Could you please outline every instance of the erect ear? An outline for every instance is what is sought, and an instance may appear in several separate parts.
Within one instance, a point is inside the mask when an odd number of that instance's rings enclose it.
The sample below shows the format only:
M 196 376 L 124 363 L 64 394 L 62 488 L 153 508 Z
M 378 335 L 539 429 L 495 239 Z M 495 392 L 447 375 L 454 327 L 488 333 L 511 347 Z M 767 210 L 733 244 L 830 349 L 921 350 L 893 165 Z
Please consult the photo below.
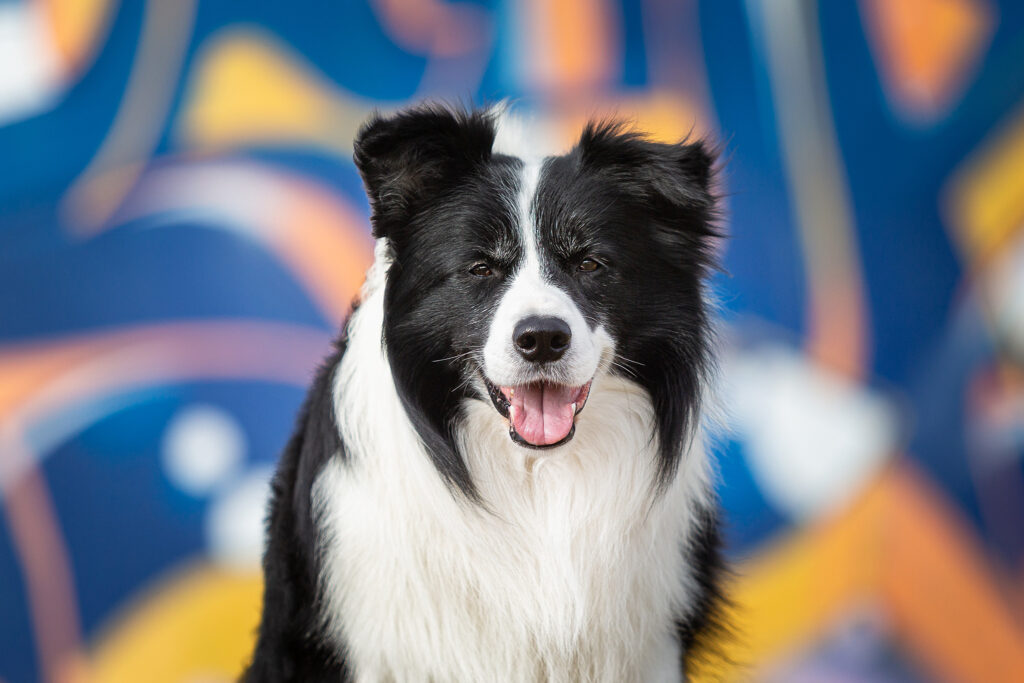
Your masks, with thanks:
M 438 105 L 423 105 L 386 117 L 375 113 L 360 129 L 354 145 L 354 161 L 363 178 L 373 213 L 374 235 L 378 237 L 386 236 L 395 225 L 403 223 L 422 202 L 457 180 L 490 157 L 495 133 L 491 114 L 486 111 L 467 112 Z
M 590 123 L 582 134 L 578 147 L 583 164 L 609 175 L 639 194 L 644 199 L 654 203 L 661 209 L 695 218 L 713 232 L 711 223 L 714 217 L 716 201 L 712 188 L 716 153 L 702 140 L 669 144 L 650 141 L 643 134 L 629 130 L 621 122 L 606 122 Z

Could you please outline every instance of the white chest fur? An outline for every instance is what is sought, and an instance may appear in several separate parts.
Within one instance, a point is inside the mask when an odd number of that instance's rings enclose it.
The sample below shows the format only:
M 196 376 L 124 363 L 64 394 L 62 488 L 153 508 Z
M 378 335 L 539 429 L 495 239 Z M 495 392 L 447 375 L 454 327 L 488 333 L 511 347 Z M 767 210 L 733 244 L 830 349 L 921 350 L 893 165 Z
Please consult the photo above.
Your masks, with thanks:
M 329 611 L 326 616 L 361 681 L 680 681 L 678 648 L 672 634 L 673 618 L 685 612 L 692 599 L 692 582 L 683 553 L 695 509 L 707 496 L 707 459 L 698 446 L 687 454 L 673 483 L 659 496 L 653 495 L 654 461 L 650 440 L 653 413 L 647 395 L 633 383 L 609 376 L 598 377 L 572 442 L 543 456 L 514 445 L 494 408 L 479 400 L 468 406 L 461 446 L 486 507 L 462 501 L 448 490 L 421 447 L 397 397 L 380 345 L 381 296 L 371 290 L 350 329 L 350 346 L 336 378 L 336 411 L 350 462 L 330 461 L 315 483 L 314 500 L 325 543 L 323 584 Z

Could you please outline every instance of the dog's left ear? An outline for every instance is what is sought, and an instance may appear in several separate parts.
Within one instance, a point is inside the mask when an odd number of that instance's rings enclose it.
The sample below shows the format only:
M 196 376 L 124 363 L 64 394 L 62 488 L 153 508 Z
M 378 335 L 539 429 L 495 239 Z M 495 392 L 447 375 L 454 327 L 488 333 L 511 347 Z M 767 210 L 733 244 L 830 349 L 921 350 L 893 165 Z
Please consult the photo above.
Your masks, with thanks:
M 653 142 L 640 133 L 629 130 L 619 122 L 590 123 L 583 133 L 578 146 L 581 163 L 611 178 L 618 184 L 629 188 L 633 194 L 664 214 L 669 223 L 684 226 L 701 235 L 715 235 L 716 202 L 713 186 L 717 154 L 702 140 L 672 144 Z
M 438 105 L 424 105 L 389 116 L 374 115 L 362 126 L 355 141 L 353 159 L 363 178 L 373 213 L 374 237 L 383 237 L 402 227 L 414 212 L 490 157 L 495 133 L 490 113 L 486 111 L 467 112 Z

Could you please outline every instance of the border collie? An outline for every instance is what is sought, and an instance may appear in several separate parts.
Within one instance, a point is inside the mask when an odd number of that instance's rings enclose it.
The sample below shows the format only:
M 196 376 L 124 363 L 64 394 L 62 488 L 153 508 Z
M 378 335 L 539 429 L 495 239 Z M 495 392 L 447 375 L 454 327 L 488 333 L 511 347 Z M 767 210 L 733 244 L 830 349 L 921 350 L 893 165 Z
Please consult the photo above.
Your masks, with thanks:
M 682 681 L 717 612 L 721 566 L 711 468 L 701 435 L 700 411 L 713 366 L 711 315 L 705 289 L 716 237 L 712 154 L 704 143 L 660 144 L 616 122 L 591 122 L 568 153 L 546 156 L 533 145 L 528 131 L 502 109 L 468 111 L 428 105 L 370 119 L 357 134 L 354 157 L 370 199 L 376 250 L 359 302 L 332 354 L 315 380 L 274 480 L 268 526 L 262 623 L 246 681 L 352 681 L 357 682 Z

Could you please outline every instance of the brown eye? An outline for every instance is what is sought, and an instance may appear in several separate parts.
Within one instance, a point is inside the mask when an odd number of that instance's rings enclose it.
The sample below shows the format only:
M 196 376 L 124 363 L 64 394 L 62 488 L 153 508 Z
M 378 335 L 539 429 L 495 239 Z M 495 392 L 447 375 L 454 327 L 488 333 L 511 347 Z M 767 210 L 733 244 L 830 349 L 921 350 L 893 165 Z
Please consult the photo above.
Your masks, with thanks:
M 493 275 L 493 271 L 487 264 L 483 263 L 478 263 L 473 266 L 470 270 L 471 274 L 478 277 L 489 277 Z
M 601 267 L 600 263 L 594 259 L 590 258 L 585 258 L 578 267 L 578 270 L 584 272 L 591 272 L 595 271 Z

